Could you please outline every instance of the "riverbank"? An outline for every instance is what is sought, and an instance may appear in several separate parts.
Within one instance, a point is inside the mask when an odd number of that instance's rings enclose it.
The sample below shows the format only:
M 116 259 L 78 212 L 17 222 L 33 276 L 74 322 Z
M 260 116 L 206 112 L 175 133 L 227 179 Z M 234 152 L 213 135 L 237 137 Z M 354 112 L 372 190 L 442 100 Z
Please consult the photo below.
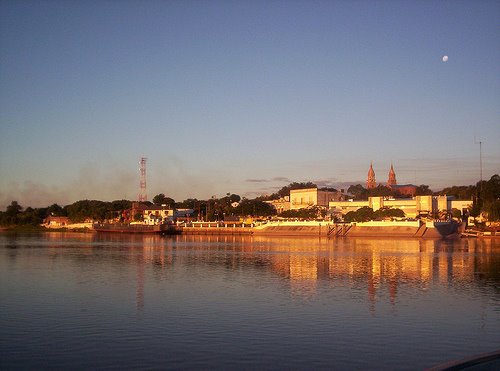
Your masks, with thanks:
M 20 225 L 6 226 L 0 227 L 0 233 L 29 233 L 52 232 L 74 232 L 89 233 L 93 233 L 92 225 L 88 222 L 89 226 L 73 225 L 63 226 L 65 227 L 56 226 L 49 227 L 42 225 Z
M 422 223 L 418 221 L 371 221 L 360 223 L 347 223 L 301 222 L 271 223 L 258 227 L 254 228 L 256 234 L 303 235 L 317 235 L 327 237 L 386 237 L 409 238 L 443 238 L 432 223 Z
M 200 225 L 194 224 L 180 227 L 182 234 L 219 235 L 239 235 L 246 234 L 270 236 L 279 236 L 283 237 L 290 236 L 315 236 L 331 238 L 334 237 L 367 237 L 412 238 L 428 238 L 435 239 L 443 237 L 435 227 L 433 222 L 423 223 L 419 221 L 373 221 L 361 223 L 340 223 L 309 221 L 275 221 L 245 227 L 241 226 L 229 226 L 217 223 L 204 223 Z M 459 233 L 454 233 L 452 237 L 458 237 Z
M 230 225 L 217 222 L 204 222 L 175 225 L 175 233 L 171 233 L 151 230 L 151 233 L 196 235 L 254 235 L 286 237 L 322 237 L 326 238 L 347 237 L 392 238 L 408 238 L 439 239 L 443 237 L 431 221 L 425 223 L 420 221 L 374 221 L 354 223 L 338 223 L 319 221 L 273 221 L 250 225 Z M 57 232 L 102 233 L 127 233 L 127 230 L 122 228 L 118 231 L 112 230 L 98 230 L 90 223 L 76 223 L 63 226 L 35 226 L 29 225 L 2 227 L 0 232 L 15 233 Z M 473 234 L 470 230 L 464 231 L 460 229 L 455 233 L 451 234 L 445 238 L 469 237 L 474 238 L 499 238 L 500 234 L 479 232 L 475 229 Z

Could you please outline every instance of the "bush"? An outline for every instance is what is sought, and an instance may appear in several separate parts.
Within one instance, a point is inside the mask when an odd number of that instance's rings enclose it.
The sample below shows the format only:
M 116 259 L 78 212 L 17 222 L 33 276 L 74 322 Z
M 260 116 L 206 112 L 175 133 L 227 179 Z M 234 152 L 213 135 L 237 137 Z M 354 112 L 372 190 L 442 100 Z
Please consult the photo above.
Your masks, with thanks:
M 349 212 L 344 216 L 344 220 L 348 222 L 363 222 L 368 221 L 373 219 L 373 217 L 374 213 L 372 208 L 364 206 L 356 211 L 353 211 Z

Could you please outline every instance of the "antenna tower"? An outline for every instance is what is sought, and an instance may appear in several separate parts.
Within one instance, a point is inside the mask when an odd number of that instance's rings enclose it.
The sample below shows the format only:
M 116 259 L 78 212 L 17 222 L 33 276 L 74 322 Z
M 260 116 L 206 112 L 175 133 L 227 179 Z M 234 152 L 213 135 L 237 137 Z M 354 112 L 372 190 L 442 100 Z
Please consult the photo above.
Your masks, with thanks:
M 140 162 L 140 185 L 139 202 L 142 202 L 147 201 L 146 180 L 146 162 L 147 158 L 143 157 L 141 157 Z

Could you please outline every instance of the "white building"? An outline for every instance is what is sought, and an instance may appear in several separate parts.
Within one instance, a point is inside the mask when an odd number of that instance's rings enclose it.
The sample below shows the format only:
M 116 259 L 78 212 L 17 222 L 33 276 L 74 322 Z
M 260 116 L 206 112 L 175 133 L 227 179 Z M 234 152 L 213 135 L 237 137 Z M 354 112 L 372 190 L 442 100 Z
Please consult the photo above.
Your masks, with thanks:
M 279 199 L 267 201 L 264 201 L 274 207 L 274 209 L 276 209 L 277 214 L 281 214 L 284 211 L 290 210 L 290 196 L 286 196 Z
M 174 215 L 174 209 L 170 209 L 165 206 L 158 206 L 150 206 L 142 211 L 143 215 L 143 220 L 145 224 L 155 225 L 156 224 L 160 224 L 170 219 L 173 219 Z
M 320 190 L 317 188 L 309 188 L 305 189 L 296 189 L 290 191 L 290 210 L 306 208 L 314 206 L 318 206 L 327 208 L 329 206 L 329 202 L 337 201 L 342 198 L 342 194 L 339 192 L 328 191 L 324 190 Z
M 440 196 L 435 196 L 427 195 L 425 196 L 416 196 L 410 199 L 387 199 L 383 197 L 370 197 L 365 201 L 333 201 L 329 202 L 329 208 L 333 214 L 344 215 L 351 211 L 356 211 L 362 207 L 370 207 L 375 211 L 385 207 L 397 209 L 401 209 L 407 217 L 413 218 L 419 215 L 430 215 L 444 211 L 449 212 L 453 209 L 458 209 L 463 214 L 472 207 L 472 201 L 454 200 L 446 195 Z

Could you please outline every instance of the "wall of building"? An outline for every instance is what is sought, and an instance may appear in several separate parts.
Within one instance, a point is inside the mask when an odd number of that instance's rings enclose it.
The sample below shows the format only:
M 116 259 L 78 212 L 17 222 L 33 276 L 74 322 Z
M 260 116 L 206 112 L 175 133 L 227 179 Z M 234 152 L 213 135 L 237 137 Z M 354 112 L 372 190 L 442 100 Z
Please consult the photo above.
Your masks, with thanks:
M 169 218 L 172 218 L 174 214 L 174 210 L 162 207 L 157 207 L 153 206 L 148 208 L 143 211 L 143 215 L 144 223 L 153 225 L 155 224 L 159 224 Z
M 290 199 L 289 195 L 284 197 L 277 200 L 264 201 L 274 207 L 278 215 L 279 214 L 283 212 L 283 211 L 290 210 Z
M 329 209 L 336 213 L 340 213 L 344 215 L 350 211 L 356 211 L 360 208 L 362 207 L 369 206 L 369 201 L 333 201 L 329 202 Z
M 461 211 L 462 212 L 467 209 L 471 210 L 470 209 L 472 208 L 473 202 L 472 200 L 452 200 L 448 202 L 450 202 L 449 209 L 457 209 Z
M 307 189 L 299 189 L 290 191 L 290 209 L 298 209 L 305 208 L 313 206 L 319 206 L 327 208 L 329 206 L 329 202 L 340 198 L 340 192 L 335 192 L 319 190 L 316 188 L 309 188 Z
M 317 188 L 311 188 L 309 189 L 299 189 L 290 191 L 290 209 L 295 210 L 293 209 L 297 209 L 306 208 L 317 204 Z
M 404 211 L 407 217 L 413 218 L 421 214 L 431 214 L 435 212 L 445 211 L 449 211 L 453 208 L 461 210 L 472 206 L 472 201 L 448 200 L 448 196 L 417 196 L 412 199 L 392 199 L 387 200 L 382 197 L 371 197 L 366 201 L 329 201 L 329 207 L 333 213 L 341 213 L 344 215 L 350 211 L 356 211 L 362 207 L 370 207 L 375 211 L 384 207 L 396 208 Z
M 423 214 L 427 213 L 430 214 L 432 213 L 434 209 L 434 205 L 433 196 L 417 196 L 415 197 L 416 205 L 416 212 L 419 214 Z
M 401 209 L 405 214 L 407 217 L 412 218 L 416 217 L 418 215 L 417 210 L 417 205 L 416 200 L 412 199 L 397 199 L 395 200 L 384 200 L 383 202 L 383 206 L 386 207 Z

